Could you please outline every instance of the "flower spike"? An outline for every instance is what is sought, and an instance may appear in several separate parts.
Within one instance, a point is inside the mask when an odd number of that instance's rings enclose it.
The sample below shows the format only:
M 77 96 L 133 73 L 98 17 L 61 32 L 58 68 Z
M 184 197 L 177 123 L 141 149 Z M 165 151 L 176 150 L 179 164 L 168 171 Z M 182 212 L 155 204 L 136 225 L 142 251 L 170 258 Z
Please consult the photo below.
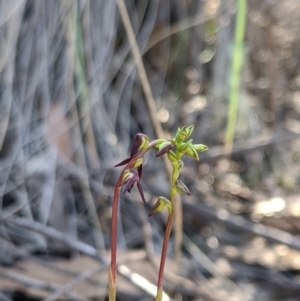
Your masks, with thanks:
M 117 238 L 117 221 L 118 203 L 121 193 L 131 192 L 135 183 L 144 203 L 145 201 L 145 196 L 140 182 L 143 169 L 143 157 L 148 150 L 156 150 L 156 157 L 167 155 L 165 159 L 168 159 L 171 164 L 170 177 L 170 200 L 164 197 L 160 196 L 150 211 L 149 216 L 151 216 L 155 213 L 167 209 L 168 213 L 168 217 L 165 232 L 162 249 L 157 285 L 157 291 L 155 301 L 162 301 L 163 297 L 163 277 L 168 248 L 175 212 L 174 206 L 176 194 L 183 194 L 192 195 L 188 188 L 179 178 L 181 172 L 184 166 L 182 158 L 185 154 L 199 161 L 199 153 L 208 150 L 207 146 L 203 144 L 193 144 L 193 139 L 189 139 L 194 129 L 194 125 L 178 128 L 176 135 L 168 139 L 156 139 L 150 142 L 148 136 L 141 133 L 136 134 L 132 146 L 130 157 L 114 166 L 119 166 L 126 165 L 118 179 L 115 186 L 112 207 L 111 230 L 111 260 L 109 274 L 109 301 L 116 301 L 116 275 L 117 265 L 116 260 Z

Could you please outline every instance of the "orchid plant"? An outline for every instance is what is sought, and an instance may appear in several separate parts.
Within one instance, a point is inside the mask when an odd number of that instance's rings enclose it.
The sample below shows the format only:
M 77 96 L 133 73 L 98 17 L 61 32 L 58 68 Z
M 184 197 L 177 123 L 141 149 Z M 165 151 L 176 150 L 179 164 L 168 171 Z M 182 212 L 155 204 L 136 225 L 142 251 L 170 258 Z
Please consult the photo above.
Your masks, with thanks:
M 193 132 L 194 126 L 186 127 L 178 128 L 176 135 L 173 139 L 157 139 L 150 142 L 147 135 L 140 133 L 136 134 L 133 145 L 130 157 L 124 160 L 114 167 L 126 165 L 125 166 L 119 177 L 115 186 L 112 207 L 111 232 L 111 260 L 109 272 L 109 301 L 116 301 L 116 268 L 117 220 L 118 204 L 120 192 L 124 193 L 128 192 L 130 193 L 135 183 L 138 189 L 142 199 L 145 203 L 145 199 L 140 180 L 142 176 L 143 162 L 143 156 L 150 150 L 157 150 L 156 157 L 167 156 L 172 165 L 172 172 L 170 190 L 170 199 L 160 196 L 150 212 L 149 216 L 166 208 L 168 211 L 168 218 L 163 242 L 159 272 L 158 276 L 157 291 L 155 301 L 161 301 L 163 292 L 162 286 L 164 270 L 167 253 L 168 245 L 174 217 L 174 203 L 176 193 L 192 195 L 187 187 L 179 178 L 180 172 L 184 164 L 182 160 L 183 155 L 187 155 L 199 161 L 198 152 L 202 152 L 208 150 L 208 146 L 201 144 L 193 144 L 193 139 L 187 140 Z

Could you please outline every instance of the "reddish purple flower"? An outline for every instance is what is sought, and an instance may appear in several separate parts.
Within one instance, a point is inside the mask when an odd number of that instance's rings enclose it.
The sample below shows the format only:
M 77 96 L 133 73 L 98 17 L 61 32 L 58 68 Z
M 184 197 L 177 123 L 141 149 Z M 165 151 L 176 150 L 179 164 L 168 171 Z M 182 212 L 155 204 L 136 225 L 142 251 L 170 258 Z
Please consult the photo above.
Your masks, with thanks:
M 123 177 L 122 186 L 122 193 L 128 192 L 130 193 L 134 185 L 134 183 L 137 183 L 137 187 L 141 196 L 143 201 L 145 202 L 145 199 L 144 195 L 140 182 L 140 178 L 138 170 L 131 168 L 133 169 L 126 170 Z
M 139 151 L 148 147 L 149 143 L 149 139 L 147 135 L 141 133 L 137 133 L 135 137 L 131 152 L 131 154 L 130 158 L 128 158 L 115 165 L 115 167 L 118 167 L 127 164 Z M 140 179 L 142 175 L 142 164 L 138 165 L 140 166 L 136 166 L 137 169 L 139 174 Z
M 141 150 L 147 148 L 149 144 L 149 139 L 147 135 L 140 133 L 139 133 L 135 135 L 135 137 L 132 148 L 131 154 L 131 158 L 135 155 Z

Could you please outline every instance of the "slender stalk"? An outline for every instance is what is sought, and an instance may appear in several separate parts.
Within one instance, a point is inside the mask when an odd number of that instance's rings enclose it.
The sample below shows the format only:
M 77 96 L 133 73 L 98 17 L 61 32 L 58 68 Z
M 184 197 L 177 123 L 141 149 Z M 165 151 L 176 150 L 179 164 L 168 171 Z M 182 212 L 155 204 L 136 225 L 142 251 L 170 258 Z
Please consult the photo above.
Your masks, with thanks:
M 157 289 L 157 294 L 155 300 L 156 301 L 160 301 L 162 300 L 162 296 L 163 290 L 162 288 L 164 272 L 165 265 L 167 254 L 168 246 L 174 218 L 175 212 L 175 198 L 176 192 L 175 183 L 179 175 L 179 172 L 174 172 L 178 169 L 180 157 L 179 152 L 177 147 L 176 154 L 177 163 L 171 166 L 173 166 L 173 171 L 171 179 L 171 187 L 170 191 L 171 205 L 171 211 L 169 214 L 166 227 L 162 248 L 160 265 L 158 278 Z
M 112 206 L 111 232 L 111 260 L 109 274 L 109 299 L 110 301 L 114 301 L 116 298 L 116 263 L 117 241 L 117 219 L 118 203 L 120 191 L 121 186 L 120 185 L 122 180 L 123 172 L 122 172 L 118 180 L 114 190 L 114 194 Z
M 168 217 L 165 233 L 163 242 L 159 272 L 157 286 L 157 294 L 155 300 L 156 301 L 161 301 L 162 299 L 162 292 L 163 292 L 162 288 L 164 271 L 167 254 L 168 246 L 174 218 L 174 212 L 175 214 L 174 207 L 174 199 L 176 191 L 172 187 L 171 190 L 171 198 L 172 208 L 171 212 Z

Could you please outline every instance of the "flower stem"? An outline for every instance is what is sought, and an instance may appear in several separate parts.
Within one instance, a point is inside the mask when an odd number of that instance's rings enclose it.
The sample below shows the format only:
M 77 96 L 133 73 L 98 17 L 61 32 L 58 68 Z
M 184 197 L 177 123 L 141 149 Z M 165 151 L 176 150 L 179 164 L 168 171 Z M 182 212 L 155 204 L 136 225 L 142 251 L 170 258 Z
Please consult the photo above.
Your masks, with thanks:
M 171 201 L 172 205 L 170 214 L 169 214 L 166 226 L 166 228 L 163 243 L 159 271 L 157 287 L 157 294 L 155 300 L 156 301 L 161 301 L 162 299 L 162 288 L 164 272 L 165 264 L 166 260 L 169 241 L 170 236 L 172 228 L 174 217 L 174 199 L 176 192 L 175 188 L 173 186 L 171 189 Z
M 125 171 L 133 166 L 139 158 L 140 158 L 157 143 L 157 140 L 153 140 L 147 148 L 140 151 L 134 156 L 132 158 L 125 167 L 121 173 L 118 179 L 114 189 L 113 201 L 112 206 L 111 229 L 111 259 L 109 271 L 109 301 L 116 301 L 116 267 L 117 245 L 117 222 L 118 204 L 123 177 Z
M 121 186 L 120 185 L 122 179 L 123 173 L 124 172 L 122 172 L 118 180 L 114 190 L 114 194 L 112 206 L 111 230 L 111 260 L 109 272 L 109 301 L 115 301 L 116 297 L 116 262 L 117 240 L 117 221 L 118 203 L 120 191 Z

